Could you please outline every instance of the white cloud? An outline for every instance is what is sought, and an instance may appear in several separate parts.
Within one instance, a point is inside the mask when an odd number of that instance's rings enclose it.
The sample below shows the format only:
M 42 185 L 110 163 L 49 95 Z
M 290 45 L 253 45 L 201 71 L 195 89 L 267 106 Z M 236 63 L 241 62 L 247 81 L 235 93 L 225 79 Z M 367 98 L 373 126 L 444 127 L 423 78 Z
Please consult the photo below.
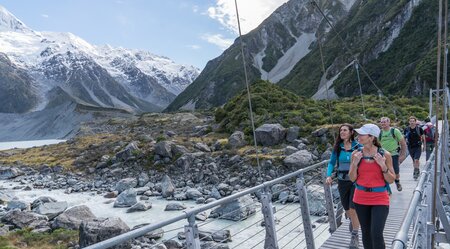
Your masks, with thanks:
M 49 18 L 49 15 L 45 14 L 41 14 L 41 17 L 45 18 Z
M 228 47 L 232 45 L 233 41 L 232 39 L 228 39 L 224 38 L 222 34 L 204 34 L 200 37 L 204 40 L 217 46 L 223 50 L 227 49 Z
M 193 12 L 196 13 L 199 11 L 199 6 L 198 5 L 194 5 L 192 8 Z
M 241 29 L 243 34 L 247 33 L 255 28 L 274 11 L 280 6 L 289 0 L 242 0 L 238 2 L 238 6 L 241 25 Z M 236 34 L 238 33 L 236 13 L 234 1 L 226 0 L 216 0 L 216 6 L 208 8 L 208 13 L 209 17 L 218 21 L 225 27 L 230 30 Z
M 189 49 L 197 50 L 201 48 L 201 46 L 197 45 L 188 45 L 185 47 L 191 48 Z

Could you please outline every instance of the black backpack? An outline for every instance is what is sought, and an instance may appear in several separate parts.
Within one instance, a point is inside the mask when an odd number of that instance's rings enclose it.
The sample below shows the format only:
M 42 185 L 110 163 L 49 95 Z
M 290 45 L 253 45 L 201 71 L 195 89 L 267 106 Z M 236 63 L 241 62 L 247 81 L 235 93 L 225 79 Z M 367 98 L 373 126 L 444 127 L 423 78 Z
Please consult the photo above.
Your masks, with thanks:
M 405 134 L 406 142 L 407 142 L 408 146 L 410 146 L 409 141 L 410 137 L 411 129 L 408 125 L 408 128 L 407 126 L 405 130 Z M 417 124 L 415 128 L 416 132 L 416 133 L 419 137 L 419 139 L 417 145 L 421 145 L 422 144 L 421 142 L 420 135 L 421 137 L 420 133 L 420 129 L 421 129 Z

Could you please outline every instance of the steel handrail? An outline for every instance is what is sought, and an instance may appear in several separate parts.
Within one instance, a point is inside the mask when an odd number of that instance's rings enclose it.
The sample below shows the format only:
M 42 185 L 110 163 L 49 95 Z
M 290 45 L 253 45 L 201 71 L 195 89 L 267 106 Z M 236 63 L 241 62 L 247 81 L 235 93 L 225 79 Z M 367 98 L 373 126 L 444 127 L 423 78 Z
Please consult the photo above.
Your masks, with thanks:
M 327 164 L 329 160 L 323 161 L 280 177 L 270 181 L 265 182 L 261 184 L 234 194 L 215 201 L 205 205 L 186 211 L 182 214 L 172 218 L 154 224 L 150 224 L 128 232 L 122 234 L 112 238 L 102 241 L 92 245 L 85 247 L 85 249 L 99 249 L 108 248 L 125 242 L 131 239 L 142 236 L 150 232 L 168 225 L 194 216 L 199 213 L 210 209 L 220 205 L 228 203 L 243 196 L 265 189 L 276 184 L 297 176 L 309 171 L 319 168 L 319 167 Z

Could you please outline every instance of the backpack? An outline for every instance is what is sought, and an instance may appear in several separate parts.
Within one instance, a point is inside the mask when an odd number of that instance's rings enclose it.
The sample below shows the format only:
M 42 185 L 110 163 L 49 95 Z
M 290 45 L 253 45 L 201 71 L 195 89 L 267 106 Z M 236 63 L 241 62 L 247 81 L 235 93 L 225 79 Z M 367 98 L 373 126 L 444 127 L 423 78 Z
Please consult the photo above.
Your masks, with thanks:
M 384 190 L 383 191 L 373 190 L 378 188 L 368 188 L 357 184 L 355 179 L 355 181 L 354 183 L 356 188 L 361 189 L 366 189 L 363 191 L 376 192 L 383 192 Z M 385 180 L 385 187 L 384 185 L 385 190 L 386 191 L 387 191 L 390 196 L 392 193 L 389 183 Z M 384 156 L 384 148 L 383 150 L 380 146 L 377 150 L 377 151 L 380 155 Z M 357 150 L 362 152 L 362 147 L 358 148 L 359 149 Z M 358 164 L 358 168 L 359 170 L 359 165 L 361 162 L 361 160 Z M 364 157 L 360 159 L 369 159 Z M 370 157 L 370 159 L 373 159 L 373 157 Z M 366 190 L 369 189 L 371 190 Z
M 342 149 L 341 146 L 339 146 L 336 152 L 336 163 L 338 169 L 339 167 L 339 159 L 340 153 Z M 348 150 L 343 149 L 347 152 L 353 152 L 353 151 L 358 149 L 358 151 L 360 147 L 361 148 L 363 147 L 358 143 L 354 146 L 353 146 Z
M 393 137 L 396 142 L 397 140 L 397 152 L 400 152 L 401 148 L 400 149 L 400 145 L 395 134 L 395 128 L 393 127 L 390 128 L 390 133 L 392 137 Z M 378 139 L 381 143 L 382 133 L 382 132 L 380 132 Z
M 429 142 L 434 142 L 435 128 L 436 127 L 427 127 L 424 131 L 426 137 L 426 141 Z

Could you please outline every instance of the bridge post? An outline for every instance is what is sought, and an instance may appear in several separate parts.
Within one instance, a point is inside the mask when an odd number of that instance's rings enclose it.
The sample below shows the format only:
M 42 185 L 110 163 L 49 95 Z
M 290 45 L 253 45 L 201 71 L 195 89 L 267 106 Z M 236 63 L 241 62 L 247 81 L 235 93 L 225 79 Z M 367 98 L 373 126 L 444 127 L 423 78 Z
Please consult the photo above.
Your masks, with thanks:
M 265 229 L 266 232 L 264 248 L 267 249 L 278 249 L 278 243 L 275 225 L 276 225 L 274 214 L 274 210 L 272 204 L 272 196 L 268 190 L 269 189 L 265 189 L 261 196 L 262 211 L 264 219 Z
M 426 238 L 428 237 L 427 220 L 426 214 L 428 207 L 427 205 L 422 204 L 417 207 L 418 211 L 417 210 L 418 216 L 418 222 L 417 226 L 418 228 L 417 237 L 415 238 L 415 242 L 416 246 L 414 247 L 413 245 L 413 248 L 423 249 L 427 249 Z
M 309 249 L 315 249 L 315 246 L 313 233 L 311 221 L 310 217 L 308 201 L 306 188 L 305 186 L 305 182 L 303 173 L 300 173 L 297 179 L 297 189 L 298 189 L 301 208 L 301 215 L 303 222 L 304 229 L 305 235 L 305 240 L 307 245 L 306 248 Z
M 185 226 L 186 246 L 187 249 L 198 249 L 202 248 L 200 246 L 199 234 L 197 225 L 195 223 L 195 215 L 192 215 L 188 217 L 188 219 L 189 225 L 187 225 Z
M 333 196 L 332 194 L 331 185 L 329 185 L 324 181 L 323 186 L 324 184 L 324 189 L 326 204 L 326 208 L 328 215 L 329 224 L 330 226 L 329 231 L 330 233 L 334 233 L 337 229 L 337 225 L 336 216 L 334 210 Z M 323 175 L 323 179 L 326 179 L 326 171 L 324 168 L 322 171 Z

